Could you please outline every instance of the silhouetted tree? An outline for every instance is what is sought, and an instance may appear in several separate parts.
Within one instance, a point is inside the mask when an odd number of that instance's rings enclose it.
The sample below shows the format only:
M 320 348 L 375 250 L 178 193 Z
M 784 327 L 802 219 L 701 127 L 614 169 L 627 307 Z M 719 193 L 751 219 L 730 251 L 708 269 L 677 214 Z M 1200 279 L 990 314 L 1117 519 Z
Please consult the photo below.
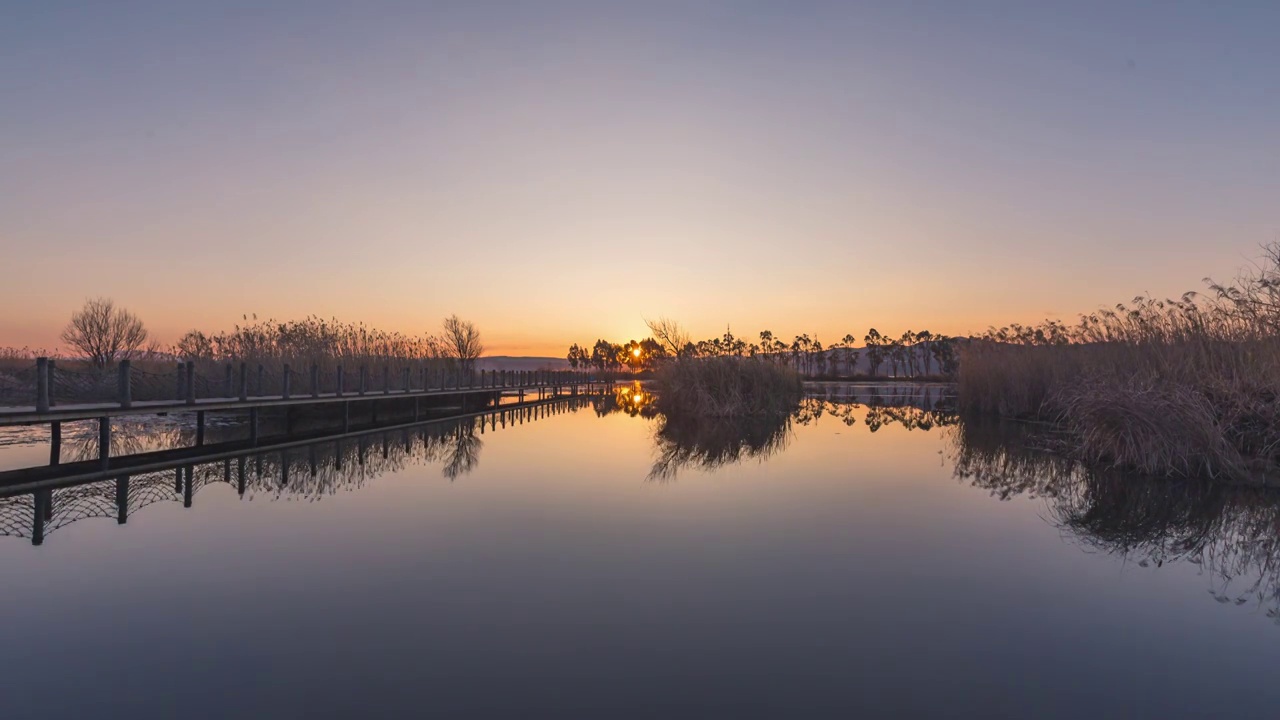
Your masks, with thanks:
M 96 367 L 101 368 L 121 360 L 132 359 L 142 353 L 149 335 L 142 321 L 134 314 L 126 309 L 115 306 L 112 300 L 104 298 L 87 300 L 82 309 L 73 314 L 70 322 L 61 334 L 62 341 L 79 351 Z
M 473 371 L 476 360 L 480 357 L 484 350 L 480 334 L 472 322 L 459 319 L 455 314 L 443 321 L 443 341 L 448 354 L 457 361 L 462 372 L 468 373 Z

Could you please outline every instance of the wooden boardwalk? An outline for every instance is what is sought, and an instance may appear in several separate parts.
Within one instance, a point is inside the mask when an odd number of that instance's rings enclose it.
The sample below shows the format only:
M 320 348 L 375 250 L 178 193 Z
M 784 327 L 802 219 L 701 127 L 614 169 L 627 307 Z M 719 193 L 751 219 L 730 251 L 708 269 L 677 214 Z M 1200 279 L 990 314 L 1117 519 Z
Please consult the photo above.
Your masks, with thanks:
M 386 389 L 375 391 L 358 391 L 227 397 L 198 398 L 191 395 L 183 399 L 138 401 L 122 400 L 113 402 L 73 403 L 46 407 L 35 405 L 0 407 L 0 426 L 53 423 L 82 420 L 105 419 L 123 416 L 215 411 L 251 411 L 264 408 L 289 407 L 395 399 L 414 399 L 459 396 L 485 397 L 514 394 L 522 399 L 526 393 L 536 393 L 541 397 L 611 385 L 610 381 L 600 381 L 581 373 L 564 372 L 495 374 L 483 374 L 470 385 L 429 388 Z

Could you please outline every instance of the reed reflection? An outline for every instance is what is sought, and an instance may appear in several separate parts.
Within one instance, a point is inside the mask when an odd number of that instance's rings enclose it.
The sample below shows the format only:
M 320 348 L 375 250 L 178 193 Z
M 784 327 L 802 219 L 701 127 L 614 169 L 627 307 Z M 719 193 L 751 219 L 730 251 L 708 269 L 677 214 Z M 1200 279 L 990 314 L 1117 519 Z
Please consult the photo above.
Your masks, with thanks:
M 1235 486 L 1204 481 L 1180 481 L 1089 469 L 1054 452 L 1055 437 L 1042 430 L 1010 423 L 973 424 L 958 424 L 953 437 L 954 476 L 1005 501 L 1018 496 L 1041 499 L 1046 507 L 1046 518 L 1083 548 L 1123 558 L 1145 568 L 1181 562 L 1193 564 L 1211 581 L 1209 591 L 1218 603 L 1236 605 L 1254 603 L 1280 626 L 1280 494 L 1273 489 Z

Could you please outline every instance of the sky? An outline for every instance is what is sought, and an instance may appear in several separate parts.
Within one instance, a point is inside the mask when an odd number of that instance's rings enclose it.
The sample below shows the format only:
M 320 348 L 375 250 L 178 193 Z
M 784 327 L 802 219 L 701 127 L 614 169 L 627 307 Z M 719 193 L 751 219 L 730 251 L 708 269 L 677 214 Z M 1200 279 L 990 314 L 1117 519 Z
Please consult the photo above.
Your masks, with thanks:
M 410 333 L 432 332 L 452 312 L 478 323 L 491 354 L 562 355 L 568 343 L 643 338 L 645 317 L 676 317 L 697 336 L 807 333 L 828 342 L 873 328 L 896 335 L 907 328 L 954 334 L 1049 317 L 1064 319 L 1147 292 L 1164 298 L 1231 275 L 1280 234 L 1280 8 L 1277 2 L 592 2 L 81 2 L 0 0 L 0 346 L 52 348 L 71 313 L 88 297 L 108 296 L 139 314 L 157 338 L 170 343 L 188 329 L 228 330 L 247 313 L 284 320 L 318 314 Z

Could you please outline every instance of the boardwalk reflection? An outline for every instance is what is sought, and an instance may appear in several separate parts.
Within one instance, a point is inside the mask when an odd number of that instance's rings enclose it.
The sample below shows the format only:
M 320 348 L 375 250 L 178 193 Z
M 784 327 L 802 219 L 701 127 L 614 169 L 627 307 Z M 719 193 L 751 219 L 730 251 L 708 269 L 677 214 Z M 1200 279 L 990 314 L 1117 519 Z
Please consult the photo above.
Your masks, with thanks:
M 141 509 L 160 502 L 180 502 L 190 508 L 202 488 L 216 484 L 232 485 L 243 499 L 283 499 L 313 502 L 338 493 L 359 489 L 374 478 L 414 466 L 439 465 L 442 476 L 452 481 L 474 470 L 480 462 L 484 433 L 584 408 L 588 398 L 576 397 L 475 414 L 459 419 L 439 420 L 315 441 L 288 449 L 252 451 L 211 462 L 192 462 L 170 469 L 41 490 L 12 492 L 0 500 L 0 535 L 28 538 L 38 545 L 51 533 L 85 518 L 115 518 L 121 525 Z M 156 439 L 116 434 L 123 455 L 130 447 L 140 451 L 155 448 Z

